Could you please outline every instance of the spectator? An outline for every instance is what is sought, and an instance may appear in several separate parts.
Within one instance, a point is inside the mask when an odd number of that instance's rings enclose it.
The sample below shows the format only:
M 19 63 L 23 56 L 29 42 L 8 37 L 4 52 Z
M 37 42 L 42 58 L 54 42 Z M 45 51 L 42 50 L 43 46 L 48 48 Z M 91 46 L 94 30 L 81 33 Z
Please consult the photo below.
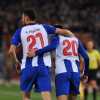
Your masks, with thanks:
M 100 64 L 100 55 L 97 49 L 94 49 L 94 43 L 91 39 L 90 41 L 88 41 L 86 45 L 88 54 L 89 56 L 89 62 L 90 60 L 89 65 L 89 84 L 91 87 L 93 91 L 93 100 L 96 100 L 97 86 L 97 81 L 96 83 L 97 77 L 96 76 L 98 68 Z M 88 92 L 88 88 L 85 88 L 85 100 L 87 100 Z

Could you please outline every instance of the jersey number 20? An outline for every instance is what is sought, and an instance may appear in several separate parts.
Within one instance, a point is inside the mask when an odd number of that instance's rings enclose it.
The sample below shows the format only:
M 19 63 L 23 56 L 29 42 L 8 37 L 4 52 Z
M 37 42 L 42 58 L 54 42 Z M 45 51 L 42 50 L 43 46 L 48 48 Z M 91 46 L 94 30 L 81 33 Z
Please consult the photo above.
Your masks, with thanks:
M 73 41 L 65 40 L 63 42 L 64 49 L 63 47 L 63 55 L 66 56 L 78 56 L 78 52 L 77 48 L 78 48 L 76 41 L 72 40 Z

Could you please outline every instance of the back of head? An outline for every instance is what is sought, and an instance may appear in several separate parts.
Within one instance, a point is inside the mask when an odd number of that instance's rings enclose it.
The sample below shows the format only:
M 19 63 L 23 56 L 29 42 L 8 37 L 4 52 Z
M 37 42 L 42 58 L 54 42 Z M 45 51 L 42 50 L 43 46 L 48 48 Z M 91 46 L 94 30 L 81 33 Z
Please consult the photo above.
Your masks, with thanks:
M 54 27 L 62 29 L 66 29 L 65 28 L 64 26 L 59 24 L 55 24 Z
M 35 20 L 36 18 L 36 17 L 35 13 L 33 9 L 25 9 L 23 12 L 24 15 L 29 17 L 31 20 Z
M 68 27 L 65 26 L 60 24 L 54 24 L 56 25 L 52 25 L 57 28 L 63 29 L 67 30 L 66 29 L 68 30 Z M 73 35 L 65 34 L 67 35 L 61 35 L 61 36 L 73 38 L 74 37 L 75 38 L 77 38 Z

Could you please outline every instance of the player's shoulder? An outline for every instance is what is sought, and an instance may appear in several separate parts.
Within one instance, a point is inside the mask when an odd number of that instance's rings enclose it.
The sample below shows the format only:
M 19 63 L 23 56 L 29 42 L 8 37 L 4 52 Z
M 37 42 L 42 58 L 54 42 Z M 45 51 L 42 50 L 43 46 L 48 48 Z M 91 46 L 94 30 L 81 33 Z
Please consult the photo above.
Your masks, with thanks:
M 51 27 L 55 27 L 54 26 L 47 23 L 41 23 L 40 25 Z
M 44 24 L 39 24 L 41 25 L 45 28 L 47 29 L 51 29 L 54 28 L 52 29 L 56 28 L 56 27 L 52 25 L 47 23 L 42 23 Z
M 99 51 L 96 49 L 95 49 L 92 51 L 96 54 L 99 54 Z
M 22 33 L 26 31 L 27 30 L 34 30 L 32 29 L 36 30 L 34 29 L 40 29 L 41 27 L 42 26 L 38 23 L 31 23 L 33 24 L 29 24 L 22 26 L 21 31 Z
M 20 34 L 21 32 L 21 28 L 17 28 L 15 32 L 15 34 Z

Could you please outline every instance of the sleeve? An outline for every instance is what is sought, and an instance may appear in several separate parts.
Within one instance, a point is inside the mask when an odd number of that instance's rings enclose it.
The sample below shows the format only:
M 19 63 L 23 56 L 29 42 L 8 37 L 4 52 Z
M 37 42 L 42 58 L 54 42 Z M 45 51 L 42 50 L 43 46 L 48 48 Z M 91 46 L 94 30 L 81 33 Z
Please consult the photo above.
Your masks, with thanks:
M 14 46 L 18 46 L 21 42 L 21 38 L 20 36 L 21 32 L 21 29 L 20 29 L 16 30 L 16 31 L 13 36 L 11 40 L 11 44 L 16 45 Z
M 43 24 L 43 26 L 49 35 L 50 34 L 54 34 L 56 30 L 56 27 L 52 26 L 53 25 Z
M 55 47 L 57 47 L 59 43 L 59 39 L 58 36 L 53 36 L 51 40 L 50 44 L 42 49 L 38 49 L 40 50 L 36 51 L 36 55 L 40 55 L 51 51 L 55 49 L 57 48 Z
M 100 55 L 99 51 L 96 50 L 96 56 L 98 61 L 100 61 Z
M 88 75 L 89 67 L 89 58 L 87 53 L 81 42 L 79 40 L 79 46 L 78 50 L 79 54 L 83 57 L 85 65 L 84 72 L 85 75 Z

